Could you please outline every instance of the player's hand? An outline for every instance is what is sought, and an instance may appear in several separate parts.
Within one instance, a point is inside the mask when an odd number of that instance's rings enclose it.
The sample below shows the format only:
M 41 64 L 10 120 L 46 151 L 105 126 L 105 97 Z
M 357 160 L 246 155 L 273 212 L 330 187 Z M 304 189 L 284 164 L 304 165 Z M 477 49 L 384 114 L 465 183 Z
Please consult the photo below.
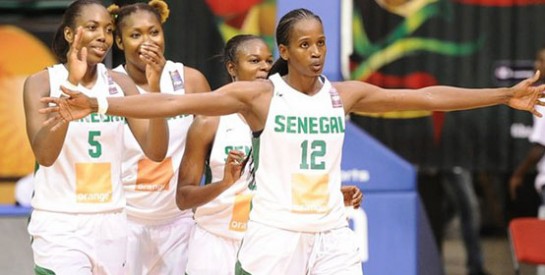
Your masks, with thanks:
M 166 61 L 161 48 L 157 45 L 153 43 L 145 42 L 140 47 L 140 53 L 139 57 L 147 64 L 145 70 L 147 79 L 151 89 L 154 92 L 159 92 L 160 86 L 160 80 Z
M 345 206 L 351 206 L 355 209 L 357 209 L 360 207 L 363 196 L 363 194 L 360 189 L 356 186 L 342 186 L 341 189 L 342 194 L 343 192 L 344 202 Z
M 241 151 L 235 150 L 231 150 L 228 155 L 225 165 L 224 170 L 224 176 L 223 181 L 231 185 L 235 182 L 241 177 L 243 169 L 243 163 L 245 159 L 245 154 Z
M 537 111 L 535 107 L 538 105 L 545 106 L 545 104 L 542 100 L 545 96 L 545 85 L 534 86 L 534 83 L 539 80 L 540 75 L 540 71 L 536 71 L 536 73 L 531 77 L 524 80 L 520 82 L 516 85 L 510 88 L 513 92 L 513 96 L 509 99 L 508 104 L 511 107 L 515 109 L 524 110 L 528 111 L 537 116 L 542 118 L 542 114 Z
M 69 73 L 68 79 L 73 85 L 78 85 L 81 80 L 85 74 L 87 69 L 87 48 L 82 46 L 82 36 L 83 31 L 82 27 L 78 27 L 75 34 L 74 39 L 70 45 L 69 50 L 67 54 L 67 69 Z
M 41 102 L 50 104 L 54 104 L 54 106 L 50 106 L 40 109 L 39 112 L 43 114 L 54 114 L 43 123 L 46 125 L 52 125 L 52 129 L 55 130 L 62 126 L 65 123 L 85 117 L 93 112 L 90 98 L 86 95 L 78 91 L 72 91 L 61 85 L 61 90 L 68 96 L 63 96 L 58 98 L 54 97 L 44 97 L 40 99 Z

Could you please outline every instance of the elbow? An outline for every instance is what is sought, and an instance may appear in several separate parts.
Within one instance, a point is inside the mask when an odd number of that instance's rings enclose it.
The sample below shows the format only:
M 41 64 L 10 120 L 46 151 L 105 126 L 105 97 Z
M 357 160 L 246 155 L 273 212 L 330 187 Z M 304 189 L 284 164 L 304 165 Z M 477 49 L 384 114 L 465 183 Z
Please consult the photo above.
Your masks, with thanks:
M 166 150 L 163 152 L 154 152 L 148 153 L 147 152 L 146 157 L 153 161 L 157 162 L 161 162 L 165 159 L 166 155 Z
M 40 165 L 45 167 L 49 167 L 53 165 L 55 163 L 58 156 L 58 155 L 43 153 L 45 154 L 37 154 L 35 153 L 36 162 Z
M 185 199 L 184 201 L 184 196 L 178 193 L 181 193 L 178 191 L 176 195 L 176 204 L 179 209 L 183 211 L 184 210 L 186 210 L 190 208 L 188 204 L 187 204 Z

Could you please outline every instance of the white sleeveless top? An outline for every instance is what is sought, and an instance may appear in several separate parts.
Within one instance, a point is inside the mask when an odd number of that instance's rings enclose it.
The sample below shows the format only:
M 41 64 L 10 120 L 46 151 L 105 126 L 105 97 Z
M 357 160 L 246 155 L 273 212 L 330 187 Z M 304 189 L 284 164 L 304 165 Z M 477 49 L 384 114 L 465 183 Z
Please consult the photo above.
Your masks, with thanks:
M 183 216 L 191 218 L 191 210 L 182 211 L 178 209 L 175 199 L 179 167 L 184 151 L 187 131 L 193 119 L 193 115 L 180 115 L 168 118 L 169 134 L 169 145 L 166 157 L 162 162 L 155 162 L 146 158 L 140 146 L 128 128 L 124 139 L 125 149 L 123 153 L 123 169 L 122 178 L 127 202 L 126 211 L 129 219 L 148 224 L 165 224 Z M 185 94 L 184 83 L 184 64 L 167 61 L 161 76 L 160 83 L 161 93 L 168 93 L 180 95 Z M 113 70 L 127 74 L 124 68 L 121 64 Z M 140 93 L 148 92 L 138 87 Z M 149 108 L 155 108 L 151 104 Z
M 248 162 L 241 177 L 230 187 L 213 200 L 197 208 L 194 217 L 198 225 L 212 233 L 227 238 L 241 240 L 246 230 L 250 209 L 250 204 L 252 195 L 248 187 L 249 177 L 250 179 Z M 251 142 L 251 131 L 248 125 L 240 118 L 238 114 L 233 114 L 221 117 L 218 125 L 209 159 L 209 166 L 211 173 L 211 180 L 207 180 L 208 183 L 222 180 L 224 175 L 224 167 L 229 151 L 234 150 L 243 151 L 246 155 L 250 154 Z
M 68 128 L 63 146 L 56 161 L 49 167 L 39 165 L 35 175 L 35 191 L 32 201 L 32 207 L 41 210 L 70 213 L 93 213 L 122 210 L 125 205 L 121 182 L 121 158 L 123 147 L 123 138 L 125 119 L 121 117 L 93 113 L 82 119 L 70 122 Z M 112 97 L 123 96 L 123 90 L 114 82 L 103 64 L 97 64 L 97 71 L 98 76 L 94 87 L 89 90 L 80 85 L 79 90 L 88 95 L 94 97 L 100 95 Z M 50 96 L 57 97 L 61 96 L 60 85 L 68 76 L 68 71 L 61 63 L 48 68 L 50 83 Z
M 279 75 L 275 74 L 269 78 L 275 87 L 264 130 L 253 142 L 255 165 L 255 195 L 253 199 L 250 219 L 263 224 L 289 230 L 304 232 L 321 232 L 345 226 L 347 222 L 341 189 L 341 171 L 340 167 L 345 128 L 344 110 L 339 95 L 326 78 L 322 76 L 323 86 L 320 91 L 310 97 L 290 87 Z

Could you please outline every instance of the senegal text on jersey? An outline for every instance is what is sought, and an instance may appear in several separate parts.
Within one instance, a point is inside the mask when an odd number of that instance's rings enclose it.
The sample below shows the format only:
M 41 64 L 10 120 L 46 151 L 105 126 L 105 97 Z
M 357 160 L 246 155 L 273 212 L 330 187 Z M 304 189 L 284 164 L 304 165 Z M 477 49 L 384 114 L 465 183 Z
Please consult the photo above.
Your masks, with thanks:
M 125 117 L 107 115 L 95 113 L 93 113 L 81 119 L 77 120 L 77 122 L 96 123 L 103 123 L 114 122 L 125 121 Z
M 344 133 L 345 130 L 344 125 L 344 118 L 339 116 L 335 117 L 336 116 L 330 117 L 326 116 L 316 117 L 307 117 L 289 116 L 277 115 L 275 118 L 275 123 L 276 127 L 274 129 L 275 132 L 280 132 L 300 134 L 302 133 L 307 134 L 321 134 L 340 133 Z

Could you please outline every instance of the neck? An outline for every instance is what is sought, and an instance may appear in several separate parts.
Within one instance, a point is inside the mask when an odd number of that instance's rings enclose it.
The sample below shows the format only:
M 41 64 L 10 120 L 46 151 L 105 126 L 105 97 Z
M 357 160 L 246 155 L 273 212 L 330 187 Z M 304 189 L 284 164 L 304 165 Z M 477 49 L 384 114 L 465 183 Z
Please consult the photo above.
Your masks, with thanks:
M 283 77 L 288 85 L 302 93 L 309 95 L 313 95 L 317 93 L 321 88 L 322 84 L 319 80 L 319 76 L 307 76 L 296 74 L 289 73 Z
M 133 80 L 136 85 L 142 88 L 147 91 L 149 91 L 148 79 L 147 81 L 145 70 L 141 70 L 137 67 L 129 64 L 125 64 L 124 66 L 125 70 L 130 78 Z
M 80 84 L 85 87 L 89 89 L 93 87 L 96 81 L 97 77 L 97 71 L 98 65 L 97 65 L 88 66 L 88 67 L 86 72 L 80 81 Z

